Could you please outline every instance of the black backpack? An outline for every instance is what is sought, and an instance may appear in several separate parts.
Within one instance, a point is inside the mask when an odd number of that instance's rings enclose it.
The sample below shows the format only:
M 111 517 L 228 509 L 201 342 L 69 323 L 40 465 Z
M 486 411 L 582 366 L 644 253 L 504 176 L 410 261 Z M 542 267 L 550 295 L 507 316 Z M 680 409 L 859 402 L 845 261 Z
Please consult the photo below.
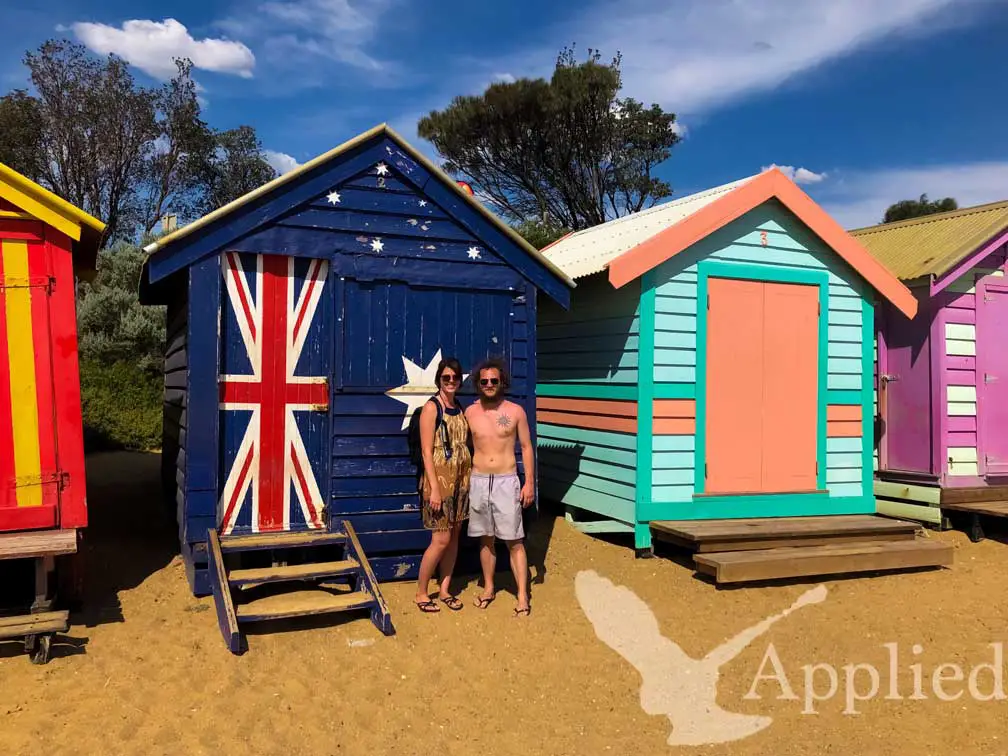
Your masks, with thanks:
M 425 404 L 413 412 L 408 429 L 408 439 L 410 458 L 413 465 L 417 467 L 417 476 L 423 475 L 423 461 L 419 422 Z M 432 395 L 428 401 L 434 401 L 437 412 L 435 424 L 435 434 L 440 431 L 446 452 L 446 457 L 450 459 L 451 455 L 451 448 L 448 437 L 447 425 L 444 420 L 442 406 L 436 395 Z M 461 412 L 465 412 L 465 407 L 457 397 L 456 402 Z

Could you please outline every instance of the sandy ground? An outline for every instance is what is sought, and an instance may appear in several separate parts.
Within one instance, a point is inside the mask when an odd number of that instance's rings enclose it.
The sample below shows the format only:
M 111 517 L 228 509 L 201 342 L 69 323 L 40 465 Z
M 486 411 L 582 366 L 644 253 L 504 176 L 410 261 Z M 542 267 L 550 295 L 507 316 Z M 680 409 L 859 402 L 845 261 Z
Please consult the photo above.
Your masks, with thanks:
M 486 612 L 468 604 L 477 587 L 473 577 L 458 580 L 468 606 L 460 612 L 421 616 L 412 606 L 413 585 L 394 584 L 384 587 L 398 634 L 383 638 L 366 618 L 325 621 L 251 634 L 243 657 L 229 655 L 219 634 L 211 600 L 192 598 L 174 548 L 172 527 L 158 504 L 157 455 L 105 455 L 88 462 L 92 525 L 85 554 L 89 571 L 85 605 L 48 665 L 32 666 L 17 644 L 0 645 L 0 753 L 7 754 L 663 754 L 1003 754 L 1008 752 L 1008 701 L 937 700 L 931 676 L 940 663 L 959 663 L 967 677 L 972 667 L 994 659 L 991 643 L 1008 641 L 1004 587 L 1008 581 L 1008 545 L 993 539 L 972 545 L 961 531 L 930 535 L 956 544 L 956 564 L 948 570 L 823 582 L 828 597 L 779 621 L 720 669 L 716 701 L 726 711 L 769 717 L 768 727 L 738 742 L 697 747 L 668 745 L 670 719 L 641 710 L 641 674 L 597 636 L 575 594 L 575 576 L 587 569 L 630 589 L 653 610 L 660 632 L 697 660 L 742 630 L 782 610 L 819 582 L 725 590 L 700 579 L 672 555 L 637 561 L 625 542 L 582 535 L 554 517 L 540 517 L 529 541 L 534 576 L 532 617 L 513 618 L 514 595 L 504 591 Z M 846 715 L 844 664 L 871 664 L 881 672 L 880 694 Z M 805 664 L 828 664 L 838 671 L 838 692 L 805 714 Z M 780 700 L 780 684 L 766 680 L 756 689 L 762 700 L 745 700 L 771 643 L 796 699 Z M 898 643 L 900 700 L 887 700 L 890 661 L 884 643 Z M 913 700 L 913 663 L 921 663 L 924 700 Z M 666 649 L 653 651 L 658 675 L 671 676 Z M 989 669 L 979 678 L 980 693 L 993 689 Z M 826 671 L 813 680 L 820 694 L 829 690 Z M 871 685 L 867 671 L 854 678 L 861 693 Z M 952 695 L 966 687 L 961 681 L 945 685 Z M 512 583 L 501 575 L 501 588 L 510 592 Z

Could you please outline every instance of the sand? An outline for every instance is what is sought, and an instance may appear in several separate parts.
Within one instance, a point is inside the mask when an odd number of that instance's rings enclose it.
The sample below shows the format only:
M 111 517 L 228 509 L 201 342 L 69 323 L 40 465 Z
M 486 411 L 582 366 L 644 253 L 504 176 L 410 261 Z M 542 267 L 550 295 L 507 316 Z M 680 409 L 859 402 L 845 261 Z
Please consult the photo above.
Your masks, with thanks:
M 383 587 L 398 632 L 383 637 L 365 616 L 264 628 L 248 635 L 248 652 L 235 658 L 224 647 L 210 599 L 192 598 L 174 544 L 174 527 L 158 502 L 158 455 L 114 454 L 89 458 L 90 523 L 85 554 L 88 569 L 84 605 L 47 666 L 32 666 L 18 644 L 0 645 L 0 754 L 18 754 L 664 754 L 1002 754 L 1008 751 L 1008 701 L 938 700 L 931 684 L 933 670 L 942 663 L 958 663 L 968 677 L 971 668 L 994 659 L 990 643 L 1007 641 L 1008 545 L 993 539 L 972 545 L 962 532 L 929 533 L 956 546 L 956 562 L 950 570 L 726 589 L 701 579 L 673 554 L 637 561 L 625 540 L 582 535 L 557 516 L 543 514 L 528 538 L 534 582 L 532 616 L 515 618 L 512 582 L 502 573 L 498 599 L 484 612 L 470 605 L 478 586 L 471 575 L 458 579 L 465 610 L 423 616 L 412 606 L 413 584 L 390 584 Z M 716 704 L 728 712 L 768 717 L 769 725 L 745 739 L 721 745 L 669 747 L 670 719 L 641 709 L 641 673 L 599 638 L 575 594 L 575 577 L 585 569 L 629 589 L 653 612 L 659 632 L 697 660 L 735 634 L 785 609 L 810 589 L 824 584 L 827 597 L 782 619 L 719 669 Z M 872 664 L 881 674 L 879 695 L 845 715 L 844 664 Z M 838 692 L 806 714 L 803 664 L 828 664 L 838 671 Z M 757 686 L 762 700 L 744 700 L 771 646 L 797 700 L 779 700 L 780 686 L 771 680 Z M 898 644 L 900 700 L 890 700 L 888 643 Z M 924 700 L 913 700 L 913 663 L 921 663 Z M 855 677 L 860 692 L 870 685 L 867 670 Z M 818 691 L 828 690 L 827 672 L 815 677 Z M 981 693 L 992 688 L 990 671 L 980 678 Z M 965 682 L 949 683 L 949 694 L 966 689 Z M 655 668 L 670 669 L 656 650 Z

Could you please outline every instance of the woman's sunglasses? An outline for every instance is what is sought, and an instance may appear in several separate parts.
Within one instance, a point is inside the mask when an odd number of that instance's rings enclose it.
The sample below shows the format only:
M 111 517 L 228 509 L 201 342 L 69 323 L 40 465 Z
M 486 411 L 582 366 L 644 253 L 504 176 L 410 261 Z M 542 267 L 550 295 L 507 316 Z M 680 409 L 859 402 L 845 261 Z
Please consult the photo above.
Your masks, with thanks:
M 459 376 L 452 374 L 443 374 L 441 377 L 441 382 L 445 384 L 456 383 L 459 381 Z

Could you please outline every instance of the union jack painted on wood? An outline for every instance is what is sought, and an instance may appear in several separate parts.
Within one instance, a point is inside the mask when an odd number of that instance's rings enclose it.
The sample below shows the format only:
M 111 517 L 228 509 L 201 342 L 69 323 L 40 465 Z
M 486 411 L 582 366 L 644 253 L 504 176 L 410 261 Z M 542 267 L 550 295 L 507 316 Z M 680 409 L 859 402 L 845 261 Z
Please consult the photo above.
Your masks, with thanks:
M 318 339 L 309 340 L 325 290 L 328 262 L 324 260 L 227 252 L 221 255 L 221 267 L 228 304 L 222 329 L 222 367 L 219 379 L 224 482 L 218 504 L 219 528 L 224 535 L 237 531 L 258 532 L 324 528 L 324 499 L 316 474 L 324 444 L 324 425 L 316 421 L 328 413 L 329 395 L 324 353 L 317 348 Z M 316 347 L 305 352 L 306 342 Z M 314 412 L 316 422 L 305 416 Z

